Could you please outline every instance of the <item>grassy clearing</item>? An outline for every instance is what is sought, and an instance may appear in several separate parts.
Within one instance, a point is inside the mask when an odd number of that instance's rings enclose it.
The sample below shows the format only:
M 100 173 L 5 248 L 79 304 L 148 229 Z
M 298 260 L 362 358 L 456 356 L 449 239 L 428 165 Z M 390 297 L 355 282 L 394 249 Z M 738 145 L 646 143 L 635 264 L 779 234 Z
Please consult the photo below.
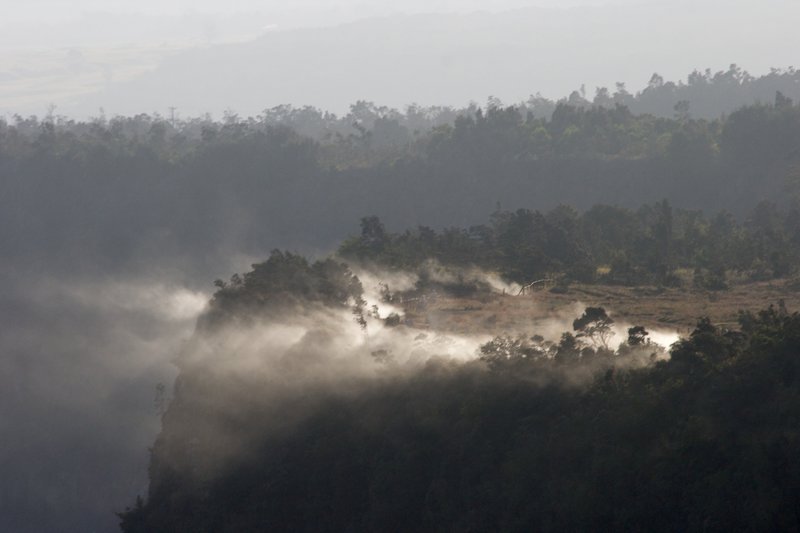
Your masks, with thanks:
M 405 310 L 415 324 L 460 333 L 507 333 L 528 332 L 576 318 L 584 306 L 603 306 L 618 321 L 662 329 L 675 330 L 682 334 L 690 332 L 699 318 L 707 316 L 716 324 L 736 327 L 739 310 L 758 311 L 783 300 L 790 311 L 800 310 L 800 288 L 788 280 L 774 280 L 767 282 L 739 283 L 724 291 L 712 291 L 682 288 L 665 288 L 652 286 L 632 287 L 593 285 L 572 285 L 563 295 L 547 291 L 537 291 L 530 295 L 518 296 L 495 294 L 483 294 L 465 298 L 459 298 L 442 296 L 432 299 L 424 309 L 417 308 Z

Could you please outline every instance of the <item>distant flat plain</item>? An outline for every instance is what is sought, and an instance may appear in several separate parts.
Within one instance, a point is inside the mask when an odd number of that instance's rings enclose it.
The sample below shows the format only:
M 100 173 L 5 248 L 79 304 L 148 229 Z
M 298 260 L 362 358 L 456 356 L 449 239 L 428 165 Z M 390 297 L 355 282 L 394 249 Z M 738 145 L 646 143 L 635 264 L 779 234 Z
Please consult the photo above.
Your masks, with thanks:
M 45 115 L 48 111 L 48 105 L 53 105 L 55 114 L 59 114 L 59 107 L 71 105 L 80 98 L 97 93 L 110 84 L 132 80 L 156 68 L 164 59 L 194 46 L 192 44 L 169 43 L 169 44 L 97 46 L 92 47 L 38 48 L 0 49 L 0 112 Z

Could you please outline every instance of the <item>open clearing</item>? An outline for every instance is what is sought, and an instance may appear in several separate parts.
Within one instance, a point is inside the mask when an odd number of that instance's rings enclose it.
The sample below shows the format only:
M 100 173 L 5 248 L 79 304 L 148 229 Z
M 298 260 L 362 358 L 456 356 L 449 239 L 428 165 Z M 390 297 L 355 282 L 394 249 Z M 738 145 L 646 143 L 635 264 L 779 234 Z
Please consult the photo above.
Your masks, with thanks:
M 800 310 L 800 292 L 790 280 L 774 280 L 770 282 L 741 283 L 723 291 L 711 291 L 682 288 L 632 287 L 594 285 L 573 285 L 563 294 L 543 290 L 522 296 L 483 293 L 464 298 L 441 296 L 432 298 L 424 305 L 406 305 L 408 322 L 416 327 L 434 326 L 438 329 L 459 333 L 489 333 L 493 334 L 540 333 L 544 335 L 559 333 L 552 328 L 563 328 L 564 323 L 577 317 L 586 306 L 603 306 L 616 321 L 686 334 L 692 331 L 699 318 L 708 316 L 717 325 L 736 328 L 739 310 L 757 311 L 778 304 L 782 300 L 790 311 Z

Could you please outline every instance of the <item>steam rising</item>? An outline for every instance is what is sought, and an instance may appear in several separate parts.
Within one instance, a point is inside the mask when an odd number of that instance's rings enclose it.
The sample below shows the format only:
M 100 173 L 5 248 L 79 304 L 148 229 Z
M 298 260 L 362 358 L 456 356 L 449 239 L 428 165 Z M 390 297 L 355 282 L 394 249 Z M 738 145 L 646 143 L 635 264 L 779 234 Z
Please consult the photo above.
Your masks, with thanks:
M 495 287 L 493 298 L 510 298 L 514 288 L 477 269 L 459 271 L 428 262 L 419 273 L 381 271 L 361 266 L 356 272 L 365 289 L 364 297 L 371 311 L 360 324 L 348 309 L 334 309 L 311 303 L 249 317 L 246 322 L 235 320 L 213 327 L 199 327 L 190 342 L 185 343 L 176 362 L 181 372 L 176 384 L 176 398 L 165 415 L 165 430 L 156 442 L 158 459 L 186 477 L 186 483 L 206 483 L 257 458 L 259 451 L 268 441 L 285 437 L 337 397 L 350 397 L 381 389 L 382 385 L 413 378 L 424 372 L 451 372 L 470 364 L 475 371 L 489 371 L 486 365 L 478 360 L 483 345 L 502 332 L 480 327 L 470 334 L 459 334 L 437 327 L 416 328 L 404 325 L 402 298 L 391 298 L 401 293 L 419 294 L 421 277 L 439 283 L 476 282 Z M 546 365 L 526 378 L 532 387 L 549 386 L 582 387 L 590 383 L 609 360 L 598 359 L 575 365 Z M 530 330 L 504 333 L 528 336 L 538 334 L 554 345 L 586 306 L 576 303 L 530 323 Z M 638 368 L 652 364 L 658 347 L 648 345 L 615 363 L 619 367 Z M 627 339 L 629 324 L 616 323 L 612 340 L 614 346 Z M 651 339 L 665 346 L 678 338 L 671 332 L 652 332 Z M 387 317 L 395 314 L 400 322 L 391 326 Z M 158 479 L 151 482 L 150 490 L 159 493 Z
M 423 330 L 405 325 L 402 301 L 387 301 L 386 294 L 415 290 L 421 276 L 438 283 L 479 282 L 494 289 L 495 298 L 510 298 L 519 288 L 502 282 L 499 277 L 473 269 L 458 271 L 430 262 L 418 273 L 388 272 L 362 267 L 356 271 L 363 285 L 369 313 L 364 329 L 355 321 L 351 312 L 310 305 L 268 317 L 257 317 L 247 325 L 229 324 L 210 330 L 194 330 L 197 319 L 204 311 L 210 294 L 178 285 L 144 279 L 40 279 L 34 285 L 21 278 L 3 288 L 0 301 L 14 335 L 0 337 L 4 357 L 0 363 L 4 375 L 15 376 L 2 391 L 2 428 L 14 437 L 4 445 L 2 457 L 5 474 L 21 482 L 3 487 L 0 510 L 13 531 L 37 531 L 47 528 L 50 515 L 60 514 L 66 530 L 113 529 L 116 521 L 111 511 L 124 509 L 136 494 L 147 494 L 147 452 L 160 428 L 160 416 L 178 371 L 186 375 L 177 381 L 183 404 L 172 403 L 166 416 L 175 416 L 201 402 L 208 417 L 182 429 L 190 433 L 193 450 L 176 450 L 175 461 L 206 461 L 194 470 L 208 476 L 256 451 L 248 429 L 231 425 L 231 417 L 243 420 L 252 413 L 276 434 L 287 431 L 318 410 L 329 395 L 351 395 L 380 386 L 388 380 L 407 379 L 434 366 L 445 368 L 476 363 L 480 346 L 499 334 L 539 334 L 555 343 L 585 306 L 581 303 L 557 311 L 519 331 L 504 332 L 482 327 L 467 335 L 440 328 L 432 318 Z M 668 346 L 678 335 L 668 332 L 651 331 L 651 339 Z M 616 323 L 614 342 L 624 341 L 628 324 Z M 159 406 L 154 402 L 158 383 L 165 384 Z M 391 327 L 385 318 L 396 313 L 401 324 Z M 585 383 L 585 375 L 574 375 L 575 385 Z M 46 512 L 34 511 L 44 503 Z
M 368 317 L 366 328 L 362 328 L 348 311 L 324 309 L 308 309 L 292 317 L 261 319 L 247 326 L 237 325 L 216 329 L 210 334 L 200 333 L 183 351 L 178 364 L 189 368 L 205 367 L 217 373 L 260 378 L 276 383 L 307 386 L 381 377 L 400 370 L 408 372 L 419 368 L 434 358 L 462 361 L 475 359 L 479 345 L 491 338 L 488 334 L 466 336 L 434 331 L 421 331 L 401 326 L 387 328 L 380 319 Z M 397 309 L 383 304 L 382 311 Z

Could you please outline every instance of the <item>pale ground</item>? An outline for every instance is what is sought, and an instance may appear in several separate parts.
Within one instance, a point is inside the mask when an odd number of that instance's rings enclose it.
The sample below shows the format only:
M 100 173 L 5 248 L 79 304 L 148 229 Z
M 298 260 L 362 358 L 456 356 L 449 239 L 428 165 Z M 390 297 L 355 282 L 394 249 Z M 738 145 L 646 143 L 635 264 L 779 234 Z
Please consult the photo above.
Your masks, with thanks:
M 716 324 L 735 329 L 739 310 L 758 311 L 783 300 L 789 311 L 800 311 L 800 292 L 787 280 L 738 284 L 725 291 L 709 291 L 680 288 L 632 287 L 593 285 L 573 285 L 564 295 L 542 290 L 526 296 L 483 294 L 468 298 L 439 297 L 429 301 L 425 309 L 418 305 L 407 306 L 406 313 L 416 327 L 430 326 L 459 333 L 527 333 L 556 334 L 569 328 L 573 319 L 579 316 L 586 306 L 602 306 L 619 323 L 631 324 L 685 335 L 692 331 L 698 319 L 707 315 Z
M 0 114 L 12 115 L 17 113 L 26 116 L 32 114 L 42 117 L 49 112 L 48 106 L 55 106 L 54 113 L 69 112 L 72 106 L 82 97 L 100 92 L 110 84 L 132 80 L 154 69 L 166 58 L 187 49 L 192 45 L 171 43 L 160 45 L 120 45 L 108 47 L 0 49 Z M 168 112 L 164 110 L 147 110 L 158 111 L 164 114 Z

